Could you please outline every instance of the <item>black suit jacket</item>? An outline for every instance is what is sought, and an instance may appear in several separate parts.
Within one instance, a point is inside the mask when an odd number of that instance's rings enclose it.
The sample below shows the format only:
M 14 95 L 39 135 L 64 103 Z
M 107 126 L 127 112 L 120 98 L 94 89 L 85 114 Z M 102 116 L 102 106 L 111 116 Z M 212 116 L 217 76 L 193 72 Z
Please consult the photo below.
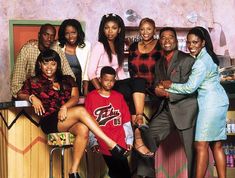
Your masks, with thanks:
M 193 126 L 194 126 L 198 111 L 197 101 L 196 96 L 197 98 L 197 94 L 195 93 L 189 95 L 181 94 L 177 94 L 169 93 L 169 99 L 163 98 L 161 98 L 161 103 L 158 111 L 154 117 L 155 117 L 161 112 L 165 105 L 163 104 L 168 101 L 168 105 L 175 124 L 177 128 L 181 130 L 189 128 Z M 170 80 L 175 83 L 186 83 L 191 73 L 192 65 L 194 64 L 195 60 L 195 59 L 188 54 L 185 53 L 181 51 L 176 50 L 174 53 L 173 57 L 170 62 L 170 63 L 167 70 L 165 66 L 166 59 L 163 57 L 156 63 L 155 72 L 155 86 L 157 86 L 160 81 L 163 80 Z

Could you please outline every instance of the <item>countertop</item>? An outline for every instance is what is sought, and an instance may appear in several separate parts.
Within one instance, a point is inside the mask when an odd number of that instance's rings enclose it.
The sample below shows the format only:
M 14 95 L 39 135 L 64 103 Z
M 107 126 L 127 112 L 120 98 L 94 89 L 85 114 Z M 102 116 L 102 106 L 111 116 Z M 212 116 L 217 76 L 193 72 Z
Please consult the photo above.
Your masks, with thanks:
M 12 107 L 17 107 L 15 108 L 24 107 L 31 107 L 31 103 L 29 101 L 23 100 L 16 100 L 14 101 L 0 102 L 0 109 L 6 109 Z M 78 105 L 83 104 L 84 104 L 85 98 L 86 97 L 80 97 L 79 100 Z

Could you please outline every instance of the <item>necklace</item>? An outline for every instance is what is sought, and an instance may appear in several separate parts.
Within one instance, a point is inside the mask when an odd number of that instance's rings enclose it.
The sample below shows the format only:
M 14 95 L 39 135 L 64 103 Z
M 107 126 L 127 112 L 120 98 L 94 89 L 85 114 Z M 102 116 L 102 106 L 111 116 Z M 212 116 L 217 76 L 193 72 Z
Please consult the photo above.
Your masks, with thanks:
M 154 39 L 151 39 L 149 42 L 145 43 L 143 41 L 143 47 L 146 48 L 148 48 L 146 47 L 154 41 Z
M 60 84 L 57 82 L 53 82 L 53 86 L 52 86 L 54 90 L 59 91 L 60 89 Z

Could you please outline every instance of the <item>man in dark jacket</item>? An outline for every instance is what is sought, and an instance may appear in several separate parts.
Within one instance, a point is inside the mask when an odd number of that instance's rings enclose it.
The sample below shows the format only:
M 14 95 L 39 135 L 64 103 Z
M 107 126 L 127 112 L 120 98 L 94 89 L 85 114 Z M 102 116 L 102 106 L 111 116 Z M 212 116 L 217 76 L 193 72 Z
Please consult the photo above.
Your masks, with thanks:
M 160 98 L 161 102 L 160 106 L 157 113 L 153 116 L 151 121 L 149 124 L 149 129 L 143 133 L 144 138 L 146 138 L 146 143 L 149 147 L 151 151 L 155 152 L 157 148 L 160 144 L 172 131 L 176 129 L 179 135 L 185 151 L 188 163 L 188 178 L 192 178 L 194 175 L 194 150 L 193 146 L 195 127 L 195 122 L 198 111 L 197 101 L 196 97 L 196 93 L 188 95 L 184 95 L 174 94 L 166 92 L 161 84 L 161 80 L 170 80 L 176 83 L 185 83 L 190 75 L 192 66 L 195 60 L 194 58 L 187 54 L 177 50 L 177 37 L 174 28 L 166 27 L 160 30 L 160 41 L 161 47 L 163 51 L 163 57 L 156 63 L 155 72 L 155 94 Z M 137 174 L 142 176 L 155 177 L 154 166 L 154 161 L 144 159 L 139 161 L 138 171 Z M 149 166 L 150 163 L 153 166 Z

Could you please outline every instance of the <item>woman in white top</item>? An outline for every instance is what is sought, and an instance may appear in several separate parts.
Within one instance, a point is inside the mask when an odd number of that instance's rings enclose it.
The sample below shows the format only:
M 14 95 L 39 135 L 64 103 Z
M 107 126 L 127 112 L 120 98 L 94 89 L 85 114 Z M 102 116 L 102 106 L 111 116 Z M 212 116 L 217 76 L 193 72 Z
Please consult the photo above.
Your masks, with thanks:
M 91 46 L 89 42 L 85 41 L 84 42 L 85 36 L 85 34 L 79 21 L 75 19 L 65 19 L 60 26 L 58 34 L 58 39 L 60 47 L 62 48 L 69 63 L 71 68 L 74 73 L 79 89 L 79 94 L 81 95 L 85 95 L 87 94 L 88 82 L 87 67 L 87 63 L 89 58 Z

